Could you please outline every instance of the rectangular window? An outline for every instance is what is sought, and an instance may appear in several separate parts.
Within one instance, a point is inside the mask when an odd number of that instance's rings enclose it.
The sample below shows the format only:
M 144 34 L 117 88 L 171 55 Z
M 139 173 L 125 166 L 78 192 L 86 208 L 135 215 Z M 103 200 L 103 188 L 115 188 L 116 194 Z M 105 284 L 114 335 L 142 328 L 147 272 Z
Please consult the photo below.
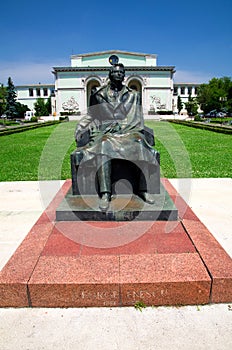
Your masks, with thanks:
M 44 96 L 48 96 L 48 89 L 46 88 L 44 88 L 43 91 Z
M 195 95 L 197 95 L 198 89 L 199 88 L 195 87 Z
M 185 93 L 185 87 L 181 87 L 181 95 L 184 95 Z
M 29 88 L 29 96 L 32 97 L 33 97 L 33 89 L 31 88 Z
M 177 94 L 178 90 L 178 89 L 175 85 L 174 90 L 174 94 Z
M 188 87 L 188 95 L 192 95 L 192 88 L 190 87 Z
M 37 87 L 36 92 L 37 97 L 40 97 L 40 88 L 38 88 Z

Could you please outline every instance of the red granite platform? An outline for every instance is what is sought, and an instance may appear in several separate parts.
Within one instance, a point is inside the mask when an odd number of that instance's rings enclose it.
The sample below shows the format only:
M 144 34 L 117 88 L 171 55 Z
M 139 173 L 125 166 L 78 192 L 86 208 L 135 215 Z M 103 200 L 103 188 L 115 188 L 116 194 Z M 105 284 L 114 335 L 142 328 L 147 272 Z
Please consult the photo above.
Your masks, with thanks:
M 94 306 L 125 306 L 132 305 L 141 300 L 147 305 L 175 305 L 204 304 L 212 302 L 232 302 L 232 260 L 171 185 L 166 178 L 162 182 L 178 209 L 180 217 L 178 221 L 132 222 L 55 222 L 55 210 L 64 197 L 71 185 L 70 179 L 67 181 L 0 273 L 0 307 L 71 307 Z

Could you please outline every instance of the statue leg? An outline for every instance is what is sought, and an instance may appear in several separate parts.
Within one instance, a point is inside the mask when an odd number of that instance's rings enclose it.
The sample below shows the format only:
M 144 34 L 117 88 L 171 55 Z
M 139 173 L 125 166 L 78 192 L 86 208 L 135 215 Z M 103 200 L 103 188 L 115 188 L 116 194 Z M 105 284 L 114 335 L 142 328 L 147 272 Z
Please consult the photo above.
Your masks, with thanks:
M 141 192 L 147 192 L 147 181 L 149 178 L 149 172 L 148 167 L 146 163 L 144 163 L 142 167 L 142 169 L 140 169 L 139 182 L 138 191 Z
M 147 181 L 149 181 L 149 166 L 145 161 L 143 165 L 143 170 L 140 169 L 139 185 L 138 190 L 138 194 L 146 203 L 150 204 L 154 204 L 154 197 L 150 194 L 148 193 L 147 186 Z
M 110 200 L 111 198 L 111 160 L 108 159 L 108 157 L 103 155 L 104 156 L 99 157 L 98 160 L 98 167 L 97 178 L 99 187 L 100 197 L 99 207 L 102 211 L 106 211 L 108 209 Z

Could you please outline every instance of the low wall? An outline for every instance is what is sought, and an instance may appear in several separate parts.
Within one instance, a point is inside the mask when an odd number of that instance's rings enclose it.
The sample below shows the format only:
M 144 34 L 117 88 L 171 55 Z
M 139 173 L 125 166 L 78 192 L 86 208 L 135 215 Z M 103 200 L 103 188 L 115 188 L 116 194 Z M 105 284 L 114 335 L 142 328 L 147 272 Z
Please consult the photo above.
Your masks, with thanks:
M 152 115 L 144 114 L 144 119 L 147 120 L 158 120 L 156 121 L 163 120 L 171 119 L 178 120 L 187 120 L 189 119 L 188 116 L 184 115 L 157 115 L 159 114 Z M 78 116 L 76 115 L 68 115 L 69 121 L 76 121 L 80 120 L 83 116 L 83 115 Z M 43 118 L 45 118 L 44 116 Z
M 38 122 L 41 121 L 46 121 L 44 122 L 51 121 L 59 121 L 59 116 L 42 116 L 38 118 Z

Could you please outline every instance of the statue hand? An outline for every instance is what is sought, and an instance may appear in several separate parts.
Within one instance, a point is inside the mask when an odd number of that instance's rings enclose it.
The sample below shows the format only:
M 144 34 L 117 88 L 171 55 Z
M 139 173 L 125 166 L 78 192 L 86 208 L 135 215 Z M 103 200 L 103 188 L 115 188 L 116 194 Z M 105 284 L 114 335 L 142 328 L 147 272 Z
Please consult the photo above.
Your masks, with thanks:
M 77 128 L 75 134 L 75 138 L 77 144 L 81 139 L 84 132 L 84 130 L 80 128 Z

